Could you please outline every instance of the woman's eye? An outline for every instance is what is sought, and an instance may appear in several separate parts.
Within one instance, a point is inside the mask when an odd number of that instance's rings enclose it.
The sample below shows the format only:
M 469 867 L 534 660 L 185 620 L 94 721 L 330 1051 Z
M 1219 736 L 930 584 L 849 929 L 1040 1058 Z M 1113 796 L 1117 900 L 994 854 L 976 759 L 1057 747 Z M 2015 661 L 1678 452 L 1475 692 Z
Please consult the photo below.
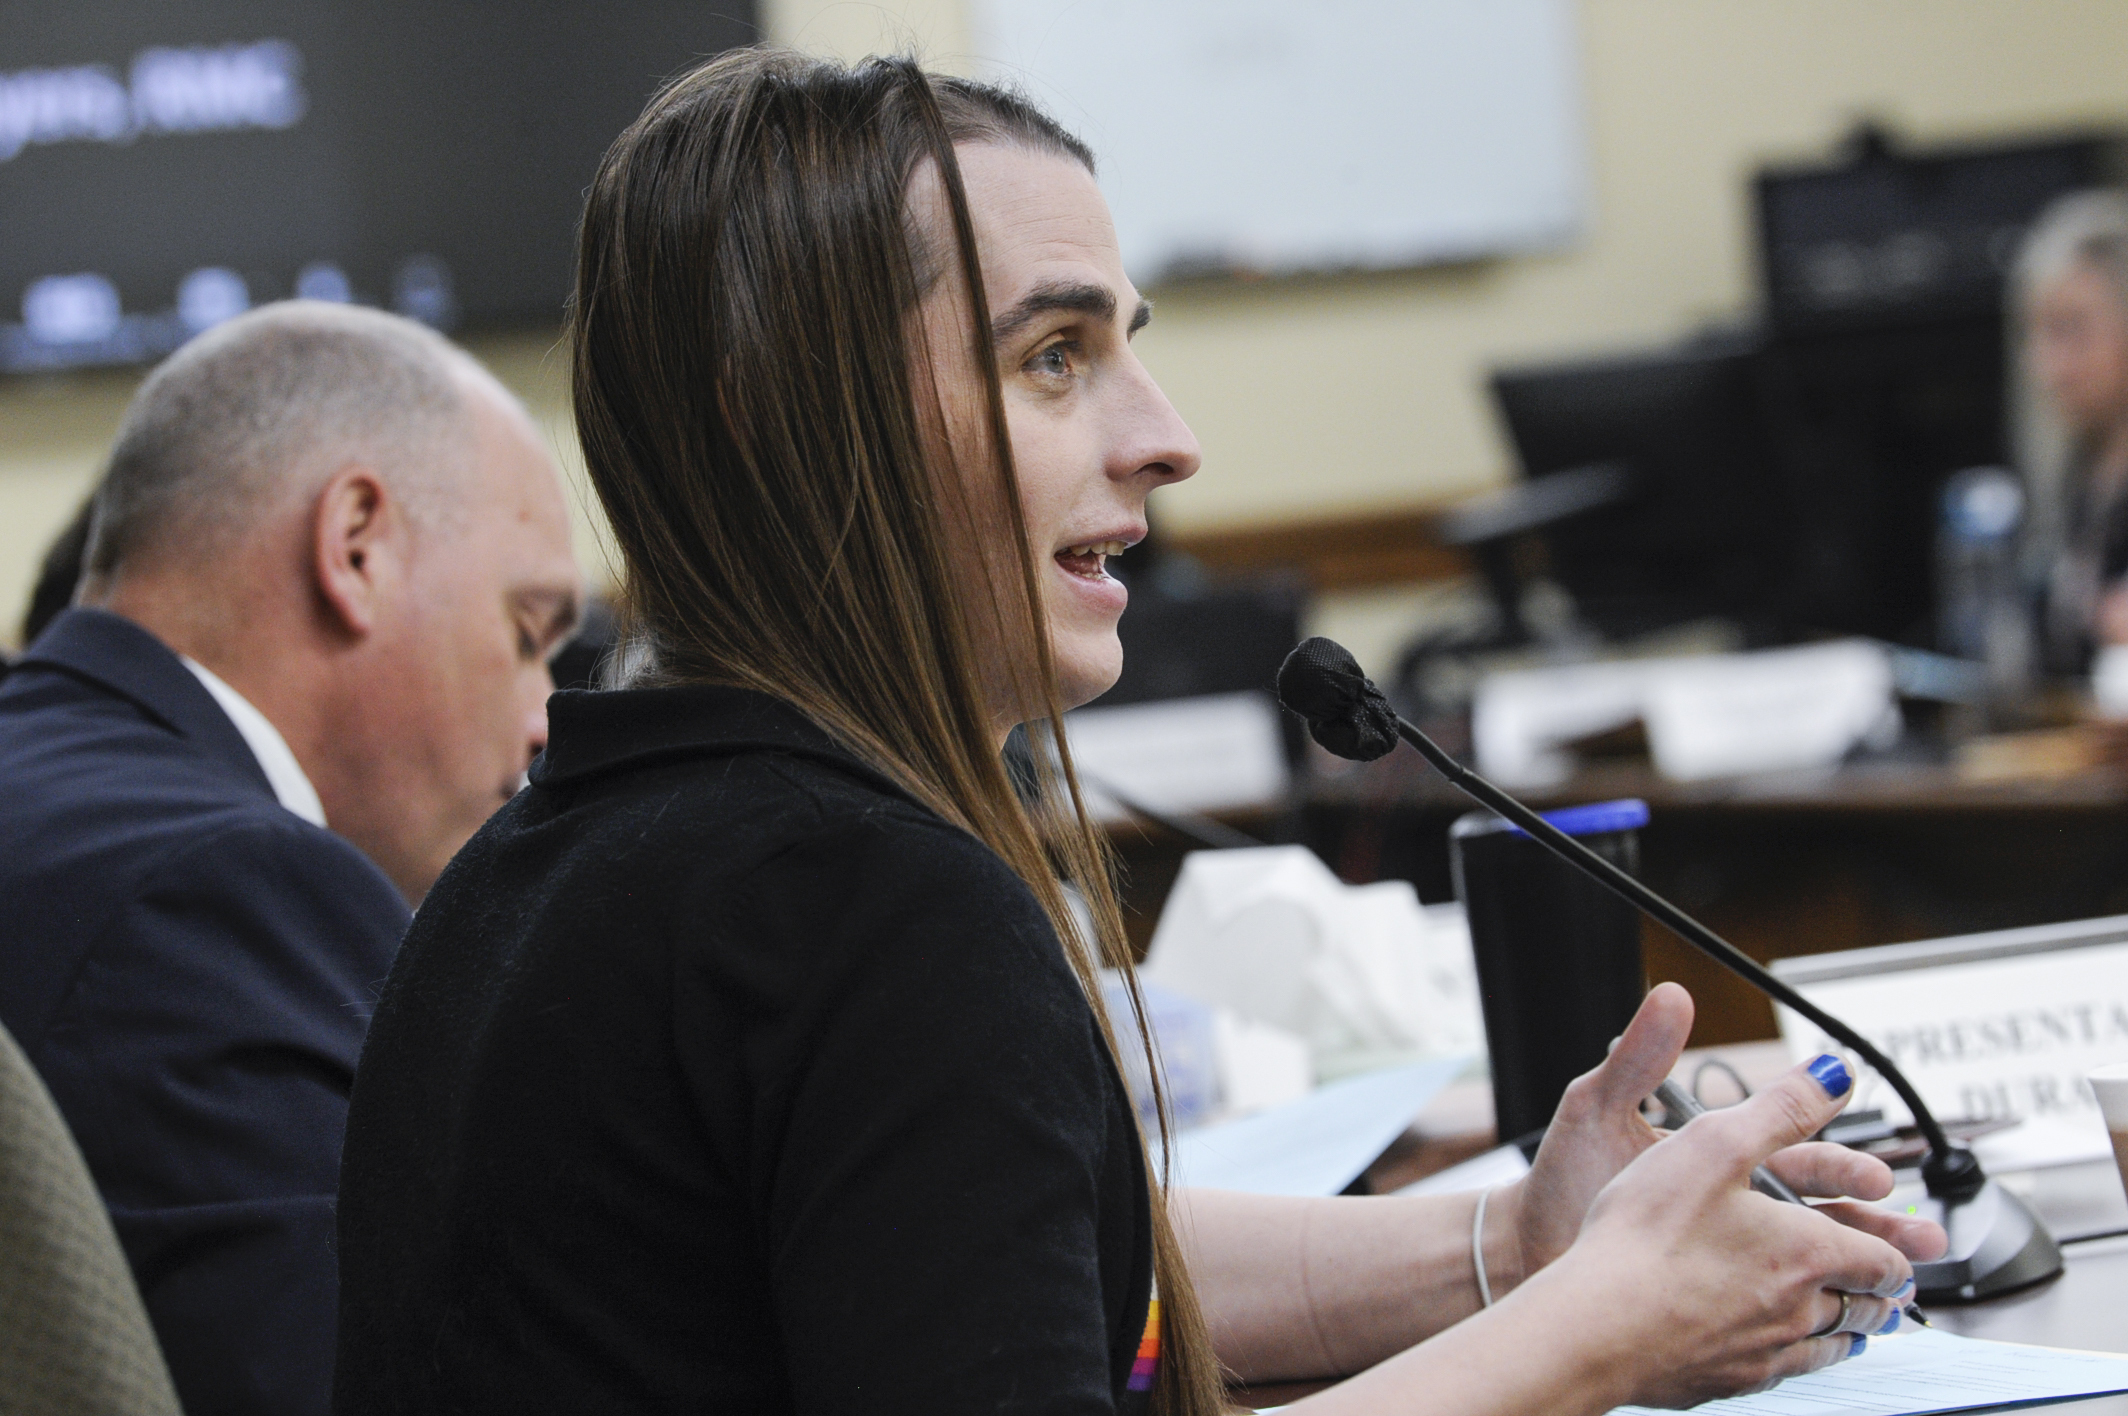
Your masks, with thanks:
M 1029 361 L 1028 368 L 1037 373 L 1052 376 L 1066 376 L 1072 372 L 1071 350 L 1068 344 L 1061 342 L 1047 346 Z
M 527 660 L 540 658 L 540 646 L 535 636 L 521 625 L 518 629 L 518 646 L 520 655 Z

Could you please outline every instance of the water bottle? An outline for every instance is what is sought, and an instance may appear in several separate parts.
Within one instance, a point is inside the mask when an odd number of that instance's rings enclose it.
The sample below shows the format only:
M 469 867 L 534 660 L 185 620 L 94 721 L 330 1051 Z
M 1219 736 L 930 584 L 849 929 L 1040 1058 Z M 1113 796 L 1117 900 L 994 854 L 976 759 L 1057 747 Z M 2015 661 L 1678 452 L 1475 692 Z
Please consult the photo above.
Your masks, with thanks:
M 1141 979 L 1140 991 L 1159 1058 L 1172 1118 L 1178 1131 L 1206 1123 L 1222 1109 L 1223 1101 L 1214 1010 L 1197 1000 Z M 1145 1054 L 1134 1031 L 1126 984 L 1113 970 L 1103 970 L 1104 1000 L 1118 1039 L 1123 1076 L 1142 1121 L 1150 1131 L 1157 1126 L 1157 1107 Z
M 1456 893 L 1466 908 L 1482 1002 L 1499 1139 L 1508 1142 L 1548 1123 L 1568 1083 L 1604 1060 L 1610 1040 L 1622 1033 L 1646 993 L 1637 908 L 1574 869 L 1506 820 L 1486 810 L 1462 816 L 1450 828 L 1451 863 Z M 1547 822 L 1629 873 L 1638 868 L 1638 833 L 1650 818 L 1645 802 L 1628 799 L 1545 812 Z
M 1964 469 L 1947 480 L 1941 499 L 1941 521 L 1937 544 L 1937 598 L 1942 649 L 1983 666 L 1984 711 L 1993 724 L 2001 724 L 2024 698 L 2032 682 L 2035 662 L 2035 625 L 2017 562 L 2017 537 L 2024 518 L 2025 493 L 2016 475 L 1996 466 Z

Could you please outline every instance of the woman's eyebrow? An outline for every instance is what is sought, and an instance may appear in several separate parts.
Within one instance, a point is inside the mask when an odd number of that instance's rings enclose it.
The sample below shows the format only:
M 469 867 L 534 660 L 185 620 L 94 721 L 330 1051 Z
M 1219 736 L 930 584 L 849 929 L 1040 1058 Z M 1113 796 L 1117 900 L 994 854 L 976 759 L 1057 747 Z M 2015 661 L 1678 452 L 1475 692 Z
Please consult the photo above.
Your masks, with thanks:
M 1105 322 L 1113 319 L 1117 311 L 1116 295 L 1108 287 L 1090 282 L 1059 281 L 1039 284 L 992 322 L 993 343 L 1003 344 L 1045 314 L 1060 311 L 1070 311 L 1095 316 Z M 1134 333 L 1150 316 L 1150 305 L 1141 299 L 1134 313 L 1130 329 Z

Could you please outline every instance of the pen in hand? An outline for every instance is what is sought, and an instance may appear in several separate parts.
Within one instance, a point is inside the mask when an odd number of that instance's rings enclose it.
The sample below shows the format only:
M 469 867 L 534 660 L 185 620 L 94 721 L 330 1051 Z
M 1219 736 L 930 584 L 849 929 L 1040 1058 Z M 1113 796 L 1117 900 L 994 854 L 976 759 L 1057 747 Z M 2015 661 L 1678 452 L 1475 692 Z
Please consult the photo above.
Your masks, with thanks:
M 1672 1115 L 1688 1121 L 1705 1113 L 1706 1109 L 1697 1099 L 1670 1079 L 1665 1079 L 1653 1094 Z M 1800 1205 L 1806 1203 L 1796 1192 L 1762 1164 L 1751 1171 L 1751 1186 L 1759 1192 L 1782 1202 Z M 1901 1311 L 1904 1317 L 1923 1327 L 1930 1326 L 1924 1313 L 1914 1304 L 1906 1304 Z

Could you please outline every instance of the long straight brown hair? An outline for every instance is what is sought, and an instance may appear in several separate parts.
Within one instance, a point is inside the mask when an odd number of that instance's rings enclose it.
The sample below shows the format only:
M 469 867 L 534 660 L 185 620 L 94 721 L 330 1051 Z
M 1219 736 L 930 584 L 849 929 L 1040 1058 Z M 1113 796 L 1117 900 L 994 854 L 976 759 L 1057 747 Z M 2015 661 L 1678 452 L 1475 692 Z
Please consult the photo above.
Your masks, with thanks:
M 1105 840 L 1090 821 L 1058 723 L 1063 709 L 1018 493 L 973 226 L 954 153 L 956 142 L 997 142 L 1093 163 L 1085 147 L 1022 98 L 985 85 L 926 75 L 912 59 L 873 59 L 854 69 L 767 47 L 730 52 L 669 83 L 607 152 L 587 197 L 572 314 L 575 411 L 586 462 L 624 560 L 626 606 L 660 681 L 732 683 L 782 697 L 929 807 L 991 847 L 1024 881 L 1050 918 L 1113 1053 L 1118 1039 L 1103 1006 L 1098 969 L 1118 967 L 1129 982 L 1134 1040 L 1159 1074 L 1121 923 Z M 1210 1416 L 1225 1409 L 1220 1372 L 1168 1217 L 1164 1175 L 1150 1180 L 1163 1347 L 1154 1408 L 1165 1416 Z M 1028 725 L 1037 781 L 1023 797 L 995 747 L 1000 693 Z M 918 303 L 942 279 L 967 318 L 962 349 L 927 349 Z M 939 388 L 965 359 L 981 383 L 976 425 L 951 438 Z M 912 186 L 934 172 L 946 231 L 911 207 Z M 1068 901 L 1075 888 L 1093 924 L 1082 928 Z M 1163 1096 L 1156 1110 L 1163 1140 L 1170 1122 Z

